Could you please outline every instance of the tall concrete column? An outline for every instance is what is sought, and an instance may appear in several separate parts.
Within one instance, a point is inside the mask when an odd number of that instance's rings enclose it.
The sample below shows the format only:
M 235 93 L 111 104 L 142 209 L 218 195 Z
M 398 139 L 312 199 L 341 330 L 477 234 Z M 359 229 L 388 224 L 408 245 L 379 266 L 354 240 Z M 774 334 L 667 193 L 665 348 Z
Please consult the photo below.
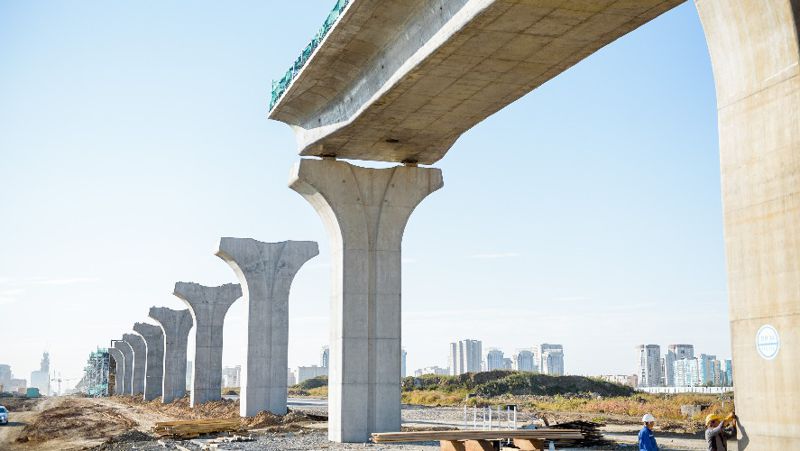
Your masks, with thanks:
M 113 393 L 115 395 L 120 395 L 124 394 L 124 366 L 125 368 L 124 356 L 120 350 L 116 348 L 117 344 L 116 342 L 114 345 L 115 346 L 108 349 L 109 353 L 115 362 L 115 381 Z
M 314 242 L 287 241 L 274 243 L 267 243 L 245 238 L 221 238 L 216 254 L 230 265 L 240 281 L 248 311 L 247 356 L 242 371 L 240 405 L 240 416 L 253 416 L 264 409 L 281 416 L 287 412 L 288 323 L 288 303 L 291 284 L 297 272 L 304 263 L 318 254 L 318 245 Z
M 800 440 L 800 427 L 793 414 L 800 405 L 800 253 L 800 40 L 800 4 L 795 0 L 695 0 L 709 46 L 716 87 L 718 113 L 724 230 L 727 263 L 736 411 L 739 418 L 739 449 L 758 450 L 796 449 Z
M 193 325 L 192 317 L 189 310 L 175 310 L 164 307 L 151 307 L 148 316 L 158 322 L 164 335 L 165 349 L 164 347 L 162 398 L 162 403 L 169 403 L 184 396 L 186 391 L 187 353 L 188 335 Z
M 143 338 L 141 336 L 134 334 L 123 334 L 123 339 L 131 348 L 133 352 L 133 363 L 131 371 L 132 375 L 131 386 L 131 394 L 136 395 L 143 394 L 146 370 L 146 345 Z
M 144 400 L 149 401 L 160 397 L 162 393 L 163 373 L 164 345 L 164 336 L 161 327 L 145 323 L 135 323 L 133 329 L 138 334 L 144 339 L 146 346 L 146 363 L 144 393 Z
M 243 295 L 239 284 L 227 284 L 217 287 L 208 287 L 193 283 L 177 282 L 173 293 L 186 303 L 191 311 L 195 326 L 195 356 L 193 364 L 193 370 L 191 398 L 191 407 L 209 401 L 221 399 L 223 331 L 224 319 L 231 304 Z
M 384 169 L 367 169 L 339 161 L 305 159 L 295 166 L 289 186 L 309 201 L 323 220 L 331 240 L 332 266 L 332 295 L 329 385 L 329 439 L 338 442 L 366 442 L 371 432 L 400 431 L 401 291 L 401 242 L 406 224 L 413 210 L 425 197 L 444 186 L 440 169 L 400 166 Z
M 133 365 L 134 359 L 133 354 L 133 350 L 129 344 L 123 340 L 116 340 L 113 346 L 123 354 L 125 365 L 123 368 L 122 387 L 118 394 L 123 395 L 133 395 Z

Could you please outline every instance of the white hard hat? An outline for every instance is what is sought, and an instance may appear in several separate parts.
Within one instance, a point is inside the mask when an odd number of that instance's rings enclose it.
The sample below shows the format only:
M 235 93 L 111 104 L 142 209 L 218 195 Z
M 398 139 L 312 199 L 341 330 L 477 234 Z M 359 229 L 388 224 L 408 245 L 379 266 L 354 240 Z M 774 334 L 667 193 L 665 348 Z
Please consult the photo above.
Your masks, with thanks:
M 642 417 L 642 422 L 645 423 L 651 422 L 655 422 L 656 420 L 654 416 L 648 413 Z

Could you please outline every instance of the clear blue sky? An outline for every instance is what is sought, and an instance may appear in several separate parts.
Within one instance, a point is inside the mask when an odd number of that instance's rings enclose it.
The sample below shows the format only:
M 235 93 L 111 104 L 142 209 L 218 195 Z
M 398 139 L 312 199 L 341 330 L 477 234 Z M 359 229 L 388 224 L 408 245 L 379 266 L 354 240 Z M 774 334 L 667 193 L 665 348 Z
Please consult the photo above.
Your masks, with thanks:
M 290 304 L 290 366 L 317 363 L 319 348 L 328 342 L 329 244 L 323 226 L 310 206 L 286 186 L 291 165 L 299 159 L 290 128 L 266 118 L 271 79 L 281 76 L 321 24 L 332 2 L 305 1 L 289 2 L 36 2 L 0 1 L 0 362 L 10 363 L 17 376 L 28 378 L 45 348 L 51 352 L 54 369 L 77 379 L 89 352 L 144 320 L 150 305 L 183 306 L 170 292 L 176 280 L 218 284 L 236 281 L 232 270 L 212 253 L 220 236 L 252 237 L 264 241 L 308 239 L 320 241 L 321 252 L 296 278 Z M 698 351 L 730 357 L 721 212 L 715 94 L 708 54 L 697 12 L 690 1 L 619 40 L 464 134 L 441 163 L 446 187 L 425 200 L 412 217 L 404 237 L 403 336 L 410 371 L 428 365 L 445 366 L 449 341 L 473 337 L 508 353 L 543 342 L 564 343 L 567 371 L 574 374 L 631 373 L 635 364 L 633 347 L 640 343 L 694 343 Z M 234 305 L 226 323 L 224 364 L 242 363 L 244 306 Z

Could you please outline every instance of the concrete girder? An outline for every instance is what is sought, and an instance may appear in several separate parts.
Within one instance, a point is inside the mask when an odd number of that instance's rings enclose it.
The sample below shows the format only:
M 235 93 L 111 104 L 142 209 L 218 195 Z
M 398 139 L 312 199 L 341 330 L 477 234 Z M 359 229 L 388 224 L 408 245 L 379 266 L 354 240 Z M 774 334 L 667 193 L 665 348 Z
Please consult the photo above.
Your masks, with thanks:
M 149 317 L 158 322 L 164 335 L 164 360 L 163 369 L 162 402 L 169 403 L 176 399 L 182 398 L 186 393 L 188 335 L 193 325 L 192 315 L 189 309 L 175 310 L 164 307 L 151 307 L 149 311 Z
M 564 1 L 474 0 L 453 0 L 434 2 L 418 0 L 359 0 L 351 3 L 271 111 L 269 117 L 290 125 L 296 137 L 300 154 L 304 156 L 334 156 L 338 158 L 431 164 L 442 158 L 462 134 L 483 120 L 571 67 L 601 48 L 683 2 L 679 0 Z
M 108 348 L 109 353 L 115 362 L 115 382 L 113 392 L 114 395 L 120 395 L 125 394 L 124 389 L 124 370 L 125 366 L 124 355 L 121 350 L 117 348 L 117 343 L 115 342 L 113 347 Z
M 146 363 L 144 393 L 144 400 L 149 401 L 162 396 L 164 347 L 164 335 L 161 327 L 145 323 L 135 323 L 133 327 L 134 332 L 138 334 L 144 339 L 146 346 Z
M 400 166 L 384 169 L 369 169 L 334 160 L 303 159 L 294 168 L 289 186 L 309 201 L 323 220 L 331 241 L 333 283 L 332 290 L 329 386 L 329 439 L 338 442 L 366 442 L 371 432 L 400 431 L 401 293 L 401 242 L 406 224 L 412 212 L 425 197 L 443 186 L 441 169 Z
M 191 406 L 210 401 L 221 399 L 223 332 L 224 319 L 229 307 L 243 294 L 239 284 L 227 284 L 216 287 L 208 287 L 195 283 L 177 282 L 173 294 L 185 302 L 189 308 L 195 325 L 195 356 L 193 364 L 193 370 L 191 398 Z
M 123 369 L 122 382 L 122 386 L 118 394 L 123 395 L 123 394 L 132 395 L 133 369 L 133 350 L 129 344 L 123 340 L 115 340 L 114 347 L 118 349 L 123 354 L 125 365 Z
M 143 338 L 136 334 L 123 334 L 123 340 L 131 347 L 133 354 L 133 364 L 131 372 L 132 374 L 130 395 L 144 394 L 144 386 L 146 370 L 146 345 Z
M 248 314 L 247 344 L 247 355 L 242 370 L 240 401 L 240 416 L 255 416 L 258 412 L 266 410 L 279 415 L 287 414 L 288 323 L 288 309 L 289 293 L 293 279 L 303 264 L 319 253 L 317 243 L 308 241 L 288 241 L 273 243 L 266 243 L 247 238 L 234 238 L 226 237 L 221 239 L 216 254 L 230 265 L 236 274 L 242 286 Z
M 774 450 L 795 448 L 800 440 L 800 427 L 791 414 L 800 403 L 800 392 L 797 388 L 800 371 L 800 39 L 800 3 L 792 0 L 757 1 L 753 0 L 695 0 L 709 48 L 717 93 L 724 231 L 726 251 L 736 410 L 739 420 L 739 449 Z

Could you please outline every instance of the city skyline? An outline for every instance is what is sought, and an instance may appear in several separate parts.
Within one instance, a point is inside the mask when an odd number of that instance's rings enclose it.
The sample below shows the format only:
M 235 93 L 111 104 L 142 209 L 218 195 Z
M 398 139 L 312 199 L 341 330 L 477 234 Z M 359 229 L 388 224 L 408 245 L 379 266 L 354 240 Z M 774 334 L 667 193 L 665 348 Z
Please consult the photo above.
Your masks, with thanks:
M 297 274 L 289 303 L 289 367 L 313 362 L 329 333 L 330 241 L 312 208 L 286 186 L 291 165 L 297 161 L 294 140 L 286 126 L 265 119 L 270 84 L 317 30 L 325 11 L 304 1 L 271 5 L 243 1 L 232 8 L 205 2 L 138 6 L 120 4 L 40 5 L 22 2 L 0 3 L 0 55 L 7 64 L 0 76 L 0 175 L 4 258 L 0 262 L 0 310 L 4 316 L 35 315 L 37 328 L 9 320 L 3 333 L 16 339 L 0 358 L 27 379 L 45 350 L 51 354 L 50 370 L 79 379 L 88 352 L 107 345 L 96 337 L 120 337 L 154 305 L 185 308 L 170 292 L 177 280 L 214 285 L 236 282 L 228 267 L 211 252 L 220 236 L 252 237 L 264 241 L 291 239 L 319 241 L 321 253 Z M 421 204 L 409 222 L 403 241 L 402 332 L 408 370 L 444 364 L 451 339 L 485 329 L 484 343 L 512 352 L 518 343 L 557 342 L 568 348 L 570 374 L 629 373 L 630 346 L 646 341 L 691 342 L 717 356 L 731 355 L 722 231 L 715 92 L 706 45 L 693 4 L 679 6 L 605 48 L 466 133 L 437 167 L 442 168 L 446 186 Z M 223 365 L 243 363 L 245 308 L 241 301 L 232 306 L 225 322 Z M 597 345 L 610 349 L 608 359 L 596 359 Z M 479 155 L 489 147 L 499 156 L 489 162 Z M 181 27 L 154 17 L 183 17 Z M 597 330 L 612 321 L 621 327 Z

